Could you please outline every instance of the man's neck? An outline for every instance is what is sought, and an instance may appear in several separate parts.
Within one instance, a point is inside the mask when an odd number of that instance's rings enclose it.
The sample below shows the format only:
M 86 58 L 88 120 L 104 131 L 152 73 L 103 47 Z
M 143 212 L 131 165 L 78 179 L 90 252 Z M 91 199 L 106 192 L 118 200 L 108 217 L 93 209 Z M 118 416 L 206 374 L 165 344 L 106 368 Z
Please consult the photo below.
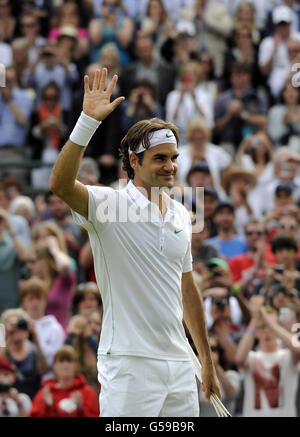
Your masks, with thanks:
M 227 229 L 229 230 L 220 230 L 218 233 L 218 239 L 222 241 L 227 241 L 233 239 L 235 235 L 232 229 Z

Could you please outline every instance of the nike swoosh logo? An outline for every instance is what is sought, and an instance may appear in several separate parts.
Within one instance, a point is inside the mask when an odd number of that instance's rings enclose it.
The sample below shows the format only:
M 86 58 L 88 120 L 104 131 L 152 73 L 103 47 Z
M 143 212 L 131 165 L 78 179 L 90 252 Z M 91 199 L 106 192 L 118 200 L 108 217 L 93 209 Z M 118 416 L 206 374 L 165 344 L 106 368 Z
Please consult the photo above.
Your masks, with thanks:
M 183 231 L 183 229 L 179 230 L 174 230 L 174 232 L 176 235 Z
M 166 137 L 169 138 L 173 136 L 173 134 L 170 135 L 166 134 Z

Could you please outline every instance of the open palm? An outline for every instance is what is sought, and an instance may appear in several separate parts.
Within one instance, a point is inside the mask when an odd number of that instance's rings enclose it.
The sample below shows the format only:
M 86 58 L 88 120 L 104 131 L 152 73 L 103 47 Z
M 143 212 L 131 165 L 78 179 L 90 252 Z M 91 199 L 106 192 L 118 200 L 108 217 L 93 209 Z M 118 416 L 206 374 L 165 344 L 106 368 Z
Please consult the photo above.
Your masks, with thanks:
M 89 83 L 89 79 L 87 75 L 84 76 L 84 89 L 83 112 L 91 117 L 101 121 L 105 119 L 125 98 L 123 97 L 119 97 L 112 102 L 109 101 L 114 90 L 118 79 L 118 75 L 114 75 L 112 79 L 108 85 L 106 91 L 105 88 L 107 77 L 107 69 L 103 68 L 102 70 L 96 70 L 93 82 L 92 89 L 90 89 Z

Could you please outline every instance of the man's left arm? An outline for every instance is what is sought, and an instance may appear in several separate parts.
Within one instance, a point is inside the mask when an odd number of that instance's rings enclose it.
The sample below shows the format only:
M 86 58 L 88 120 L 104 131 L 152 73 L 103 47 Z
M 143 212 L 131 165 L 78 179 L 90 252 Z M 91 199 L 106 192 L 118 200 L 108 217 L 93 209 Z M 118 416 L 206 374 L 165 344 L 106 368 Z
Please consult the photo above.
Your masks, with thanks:
M 212 359 L 208 337 L 206 325 L 204 307 L 202 297 L 194 281 L 192 272 L 187 272 L 182 274 L 182 283 L 183 315 L 184 321 L 191 335 L 196 348 L 199 355 L 202 366 L 202 374 L 203 390 L 205 393 L 205 398 L 209 403 L 211 392 L 216 393 L 219 398 L 221 398 L 220 389 L 214 365 Z

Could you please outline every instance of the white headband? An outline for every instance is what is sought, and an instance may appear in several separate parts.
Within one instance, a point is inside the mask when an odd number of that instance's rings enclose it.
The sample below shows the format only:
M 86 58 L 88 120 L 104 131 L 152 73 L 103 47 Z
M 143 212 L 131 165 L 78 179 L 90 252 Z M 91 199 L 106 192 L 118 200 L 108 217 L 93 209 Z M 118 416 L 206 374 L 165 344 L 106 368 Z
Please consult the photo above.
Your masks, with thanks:
M 150 133 L 149 138 L 150 146 L 149 144 L 149 149 L 160 144 L 164 144 L 168 143 L 177 145 L 176 137 L 172 131 L 168 129 L 161 129 Z M 141 142 L 137 150 L 133 151 L 129 148 L 128 152 L 130 156 L 133 152 L 137 154 L 143 152 L 148 149 L 144 148 L 144 147 L 142 143 Z

